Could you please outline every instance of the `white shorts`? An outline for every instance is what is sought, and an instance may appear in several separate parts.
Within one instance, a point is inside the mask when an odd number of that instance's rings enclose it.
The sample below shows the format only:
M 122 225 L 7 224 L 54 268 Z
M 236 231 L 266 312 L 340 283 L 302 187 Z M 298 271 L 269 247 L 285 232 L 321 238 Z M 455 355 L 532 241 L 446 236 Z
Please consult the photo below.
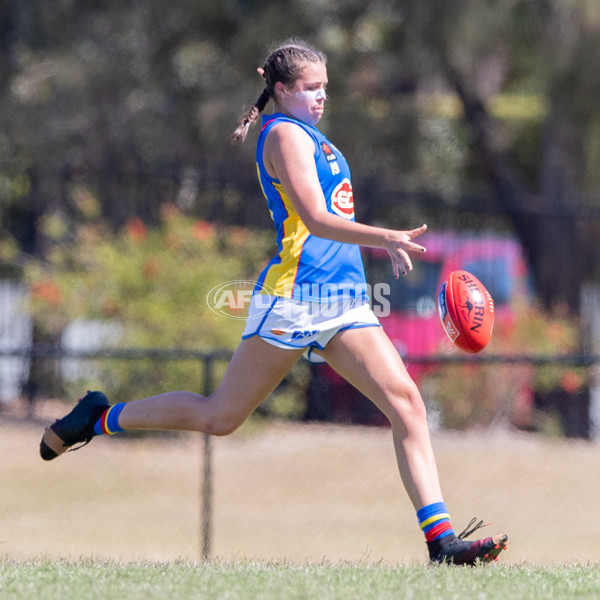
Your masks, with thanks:
M 321 303 L 302 301 L 264 294 L 256 294 L 251 298 L 245 330 L 242 335 L 242 339 L 257 335 L 270 344 L 284 349 L 306 349 L 305 357 L 312 362 L 324 362 L 322 358 L 312 354 L 313 348 L 323 349 L 326 345 L 337 333 L 346 329 L 379 326 L 379 321 L 366 301 L 348 299 L 327 303 Z

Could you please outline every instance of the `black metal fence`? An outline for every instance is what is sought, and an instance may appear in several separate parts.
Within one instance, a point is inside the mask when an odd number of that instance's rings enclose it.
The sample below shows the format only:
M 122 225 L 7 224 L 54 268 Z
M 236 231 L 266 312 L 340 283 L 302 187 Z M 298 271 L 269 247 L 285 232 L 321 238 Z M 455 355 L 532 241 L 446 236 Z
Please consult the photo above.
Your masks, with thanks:
M 453 405 L 446 405 L 448 395 L 454 392 L 452 377 L 459 369 L 467 369 L 470 380 L 475 381 L 478 392 L 472 423 L 467 416 L 457 427 L 468 428 L 471 424 L 534 429 L 543 433 L 588 439 L 598 439 L 600 420 L 597 389 L 593 385 L 598 379 L 600 356 L 589 354 L 563 355 L 466 356 L 406 357 L 408 366 L 426 369 L 426 375 L 421 374 L 423 394 L 432 414 L 432 428 L 445 428 L 452 419 Z M 21 365 L 23 395 L 13 402 L 21 402 L 30 418 L 34 418 L 47 401 L 56 402 L 56 396 L 41 383 L 28 386 L 28 377 L 32 363 L 40 362 L 48 366 L 41 372 L 59 374 L 62 381 L 58 389 L 67 390 L 76 384 L 81 389 L 96 388 L 102 374 L 110 373 L 116 364 L 123 372 L 136 373 L 141 377 L 150 371 L 160 372 L 164 366 L 187 363 L 197 374 L 195 389 L 206 395 L 215 389 L 231 355 L 227 350 L 199 351 L 182 349 L 138 348 L 119 348 L 90 351 L 71 351 L 58 347 L 38 347 L 0 350 L 0 363 L 12 362 L 14 368 Z M 323 368 L 317 369 L 302 360 L 273 395 L 257 410 L 258 418 L 277 417 L 295 421 L 315 420 L 385 426 L 385 422 L 370 403 L 356 392 L 339 389 Z M 522 371 L 527 370 L 528 382 L 538 371 L 548 370 L 561 371 L 563 385 L 540 394 L 533 390 L 529 400 L 529 421 L 519 421 L 513 399 L 502 395 L 491 402 L 490 388 L 497 385 L 492 377 L 491 385 L 485 383 L 492 373 L 501 372 L 500 377 L 503 381 L 518 381 Z M 199 519 L 201 526 L 198 536 L 201 557 L 211 557 L 213 544 L 214 478 L 211 437 L 203 435 L 201 468 L 198 476 L 200 484 Z M 0 406 L 0 410 L 8 410 L 12 403 L 4 401 Z M 158 381 L 153 393 L 165 392 Z M 482 405 L 488 411 L 487 416 L 482 420 Z M 498 414 L 505 416 L 498 422 Z M 58 385 L 54 376 L 53 385 Z

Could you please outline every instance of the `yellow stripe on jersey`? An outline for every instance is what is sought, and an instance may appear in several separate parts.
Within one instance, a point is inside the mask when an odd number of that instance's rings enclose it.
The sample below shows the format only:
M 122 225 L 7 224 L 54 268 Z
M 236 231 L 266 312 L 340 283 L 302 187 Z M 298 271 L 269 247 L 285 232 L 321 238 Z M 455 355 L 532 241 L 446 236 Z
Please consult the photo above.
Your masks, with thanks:
M 310 234 L 307 228 L 299 217 L 284 190 L 282 185 L 278 183 L 272 183 L 280 197 L 287 212 L 288 216 L 283 223 L 283 236 L 281 242 L 282 249 L 279 255 L 282 262 L 271 265 L 264 281 L 265 289 L 274 291 L 276 295 L 290 298 L 296 279 L 301 254 L 303 246 Z

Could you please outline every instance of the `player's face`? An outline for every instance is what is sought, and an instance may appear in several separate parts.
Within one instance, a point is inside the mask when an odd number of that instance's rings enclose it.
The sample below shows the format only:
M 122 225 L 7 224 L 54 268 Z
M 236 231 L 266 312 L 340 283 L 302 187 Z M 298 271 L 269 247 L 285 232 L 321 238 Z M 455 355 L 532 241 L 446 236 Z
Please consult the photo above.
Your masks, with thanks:
M 327 98 L 325 90 L 328 82 L 326 66 L 322 63 L 307 62 L 303 68 L 301 77 L 295 81 L 293 85 L 289 87 L 281 86 L 279 97 L 279 103 L 282 110 L 291 116 L 310 125 L 315 125 L 321 118 L 323 114 L 325 101 Z

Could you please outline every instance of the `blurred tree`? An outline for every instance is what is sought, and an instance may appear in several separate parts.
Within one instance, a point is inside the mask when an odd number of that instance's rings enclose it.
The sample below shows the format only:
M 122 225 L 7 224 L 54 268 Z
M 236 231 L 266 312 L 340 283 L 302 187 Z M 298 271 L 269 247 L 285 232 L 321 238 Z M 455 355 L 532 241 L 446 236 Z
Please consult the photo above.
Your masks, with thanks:
M 594 169 L 592 161 L 598 154 L 589 151 L 595 140 L 599 110 L 595 99 L 600 93 L 600 74 L 590 66 L 596 64 L 600 53 L 598 32 L 600 13 L 597 4 L 584 1 L 568 2 L 553 0 L 518 1 L 514 2 L 459 0 L 450 3 L 439 0 L 425 7 L 419 3 L 409 3 L 410 22 L 416 29 L 419 43 L 426 39 L 428 63 L 454 90 L 459 98 L 472 149 L 471 172 L 485 182 L 501 208 L 508 215 L 530 255 L 540 297 L 547 308 L 562 307 L 575 314 L 579 313 L 581 283 L 596 276 L 598 271 L 593 258 L 598 234 L 586 235 L 585 214 L 589 208 L 591 192 L 597 192 L 597 188 L 586 189 L 587 172 Z M 533 94 L 544 108 L 543 122 L 522 124 L 519 130 L 511 130 L 492 115 L 491 104 L 496 94 Z
M 135 215 L 147 223 L 158 223 L 163 202 L 174 203 L 183 211 L 204 220 L 269 227 L 253 168 L 253 143 L 232 150 L 227 138 L 243 108 L 254 101 L 262 89 L 256 70 L 272 45 L 292 35 L 305 36 L 329 53 L 331 103 L 321 126 L 348 156 L 353 169 L 359 219 L 404 227 L 426 219 L 463 227 L 456 215 L 488 211 L 506 215 L 531 254 L 539 288 L 547 306 L 564 303 L 576 313 L 580 281 L 599 274 L 594 257 L 599 229 L 578 217 L 581 210 L 597 210 L 599 179 L 596 168 L 600 109 L 592 99 L 598 97 L 599 9 L 593 0 L 431 0 L 324 1 L 320 0 L 195 2 L 191 0 L 99 1 L 39 3 L 32 0 L 5 0 L 0 6 L 0 260 L 5 274 L 19 274 L 19 249 L 43 256 L 53 243 L 44 227 L 61 221 L 68 230 L 90 221 L 106 220 L 112 228 L 122 227 Z M 480 225 L 476 219 L 463 219 L 467 226 Z
M 29 313 L 34 317 L 42 336 L 60 339 L 67 325 L 74 322 L 87 323 L 86 335 L 91 349 L 101 346 L 135 348 L 235 349 L 244 326 L 244 316 L 254 281 L 272 246 L 270 235 L 240 227 L 216 228 L 207 222 L 184 216 L 175 206 L 164 204 L 158 226 L 147 228 L 139 217 L 132 218 L 121 232 L 113 233 L 100 224 L 82 226 L 75 234 L 57 230 L 56 244 L 43 260 L 29 259 L 25 266 L 25 280 L 30 290 Z M 164 389 L 195 388 L 198 383 L 197 363 L 121 363 L 107 367 L 105 361 L 98 366 L 107 372 L 100 379 L 113 395 L 129 398 L 155 392 L 158 385 Z M 92 324 L 102 322 L 111 324 L 106 339 L 94 339 Z M 42 387 L 39 391 L 47 396 L 62 389 L 57 381 L 54 388 Z M 248 290 L 227 284 L 236 281 L 248 282 Z

